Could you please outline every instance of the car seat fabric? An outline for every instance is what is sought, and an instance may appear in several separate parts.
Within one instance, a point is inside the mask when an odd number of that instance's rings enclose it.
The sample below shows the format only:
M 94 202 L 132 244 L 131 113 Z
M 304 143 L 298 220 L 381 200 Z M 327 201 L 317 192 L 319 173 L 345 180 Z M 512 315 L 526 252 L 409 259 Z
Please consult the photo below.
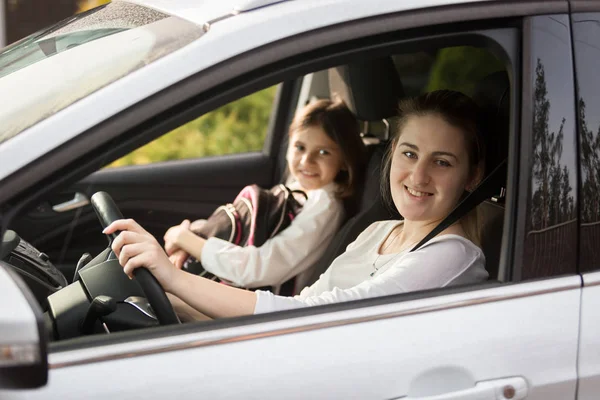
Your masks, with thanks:
M 346 103 L 358 119 L 365 121 L 383 120 L 395 116 L 397 112 L 398 101 L 403 95 L 402 85 L 391 58 L 387 57 L 371 60 L 367 60 L 334 68 L 329 70 L 330 86 L 332 93 L 337 93 Z M 396 212 L 388 209 L 383 203 L 380 192 L 381 163 L 388 144 L 384 141 L 380 141 L 367 146 L 368 152 L 368 164 L 361 183 L 358 187 L 360 197 L 356 214 L 350 217 L 337 234 L 328 249 L 315 266 L 314 271 L 308 284 L 313 284 L 329 266 L 337 256 L 344 252 L 347 246 L 365 229 L 375 221 L 401 218 Z
M 398 108 L 398 100 L 404 96 L 403 87 L 391 57 L 368 59 L 329 69 L 330 93 L 339 95 L 358 119 L 362 121 L 376 121 L 395 116 Z

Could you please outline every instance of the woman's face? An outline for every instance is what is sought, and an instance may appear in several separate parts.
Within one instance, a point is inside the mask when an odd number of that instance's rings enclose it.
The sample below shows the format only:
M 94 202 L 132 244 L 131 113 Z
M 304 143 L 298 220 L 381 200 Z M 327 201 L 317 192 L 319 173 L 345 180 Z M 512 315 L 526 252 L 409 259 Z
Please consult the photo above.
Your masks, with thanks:
M 464 133 L 459 129 L 447 123 L 438 115 L 430 115 L 410 117 L 401 131 L 393 152 L 390 174 L 390 184 L 393 201 L 399 213 L 407 220 L 426 222 L 434 222 L 445 218 L 458 202 L 463 192 L 469 184 L 470 172 L 469 160 Z
M 342 153 L 337 143 L 330 138 L 320 126 L 311 126 L 291 132 L 290 139 L 287 155 L 288 166 L 291 173 L 299 183 L 304 190 L 312 190 L 320 188 L 334 181 L 340 170 L 344 166 Z

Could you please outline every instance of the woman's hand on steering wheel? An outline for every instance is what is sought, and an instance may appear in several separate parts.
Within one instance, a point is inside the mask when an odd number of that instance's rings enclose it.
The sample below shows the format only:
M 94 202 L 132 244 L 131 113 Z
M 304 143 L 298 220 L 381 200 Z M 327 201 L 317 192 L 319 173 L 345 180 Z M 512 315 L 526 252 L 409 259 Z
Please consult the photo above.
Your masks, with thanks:
M 138 223 L 131 219 L 121 219 L 113 222 L 103 230 L 103 233 L 110 234 L 117 231 L 122 231 L 112 243 L 111 247 L 118 258 L 119 262 L 128 276 L 132 279 L 134 269 L 142 267 L 148 269 L 158 281 L 164 290 L 168 292 L 178 271 L 169 259 L 167 255 L 161 246 L 153 236 L 141 227 Z

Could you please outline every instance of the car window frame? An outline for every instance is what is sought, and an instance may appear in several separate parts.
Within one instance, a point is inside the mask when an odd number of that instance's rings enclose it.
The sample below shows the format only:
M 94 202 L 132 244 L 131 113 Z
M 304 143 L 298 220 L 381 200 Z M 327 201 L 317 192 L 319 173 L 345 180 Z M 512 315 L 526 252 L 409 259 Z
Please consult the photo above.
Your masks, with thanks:
M 577 115 L 578 141 L 578 164 L 579 180 L 578 178 L 580 202 L 584 202 L 583 187 L 583 167 L 581 143 L 581 123 L 579 101 L 580 97 L 579 88 L 579 84 L 575 85 L 577 104 Z M 594 268 L 590 266 L 582 264 L 582 260 L 593 258 L 584 253 L 588 250 L 584 245 L 583 239 L 580 239 L 579 246 L 579 253 L 578 272 L 583 275 L 586 285 L 592 285 L 591 276 L 597 275 L 600 270 L 600 266 Z M 595 14 L 600 15 L 600 6 L 597 2 L 576 0 L 571 2 L 571 17 L 570 21 L 573 26 L 573 17 L 583 14 Z M 577 34 L 572 25 L 573 59 L 574 73 L 576 82 L 583 82 L 577 63 L 581 60 L 578 56 L 577 51 Z M 580 211 L 579 230 L 580 238 L 583 237 L 583 224 L 585 223 Z
M 500 282 L 489 281 L 483 283 L 458 287 L 452 287 L 387 296 L 371 299 L 367 299 L 343 303 L 278 312 L 265 315 L 255 315 L 216 321 L 211 322 L 210 326 L 203 327 L 197 324 L 197 329 L 204 330 L 218 329 L 248 324 L 256 324 L 264 320 L 270 321 L 274 318 L 293 318 L 366 308 L 387 304 L 425 298 L 430 298 L 485 289 L 501 285 Z M 491 29 L 480 31 L 461 31 L 444 35 L 443 39 L 437 38 L 420 38 L 412 40 L 411 46 L 420 47 L 427 41 L 433 43 L 443 40 L 447 43 L 455 42 L 465 44 L 464 39 L 469 36 L 474 40 L 481 40 L 483 36 L 475 38 L 479 33 L 487 31 L 495 31 Z M 67 349 L 73 349 L 67 344 L 59 342 L 51 345 L 52 349 L 60 350 Z M 356 50 L 342 56 L 345 60 L 358 54 L 365 54 L 365 50 Z M 174 333 L 179 331 L 182 327 L 159 327 L 160 331 L 167 330 Z M 389 44 L 389 49 L 400 46 L 406 46 L 406 40 L 400 40 L 400 44 L 395 43 Z M 338 64 L 339 59 L 332 56 L 328 62 L 332 66 Z M 390 51 L 385 47 L 379 46 L 374 52 Z M 329 65 L 319 61 L 319 68 Z M 191 331 L 198 332 L 192 327 L 196 324 L 192 324 Z M 129 336 L 126 331 L 122 335 Z M 491 35 L 488 40 L 493 40 Z M 515 39 L 517 36 L 515 31 Z
M 532 49 L 533 41 L 533 24 L 537 18 L 545 18 L 549 16 L 560 16 L 569 21 L 569 12 L 562 12 L 531 16 L 524 18 L 523 31 L 522 76 L 523 80 L 521 88 L 522 94 L 521 110 L 529 110 L 521 114 L 519 140 L 520 154 L 519 158 L 520 169 L 525 173 L 519 174 L 519 189 L 517 204 L 517 214 L 515 232 L 515 247 L 513 269 L 513 275 L 508 278 L 513 281 L 521 281 L 523 269 L 525 268 L 525 249 L 526 237 L 530 230 L 528 226 L 531 218 L 531 213 L 529 201 L 529 196 L 533 183 L 534 178 L 531 172 L 533 150 L 533 136 L 534 89 L 535 83 L 531 80 L 535 74 L 536 62 L 533 58 L 534 54 L 538 55 L 543 53 Z M 568 275 L 577 273 L 578 243 L 578 238 L 575 237 L 574 250 L 570 257 L 570 261 L 573 265 Z M 539 271 L 528 277 L 529 280 L 557 277 L 562 274 L 545 271 Z M 572 132 L 567 132 L 564 140 L 576 141 L 577 131 L 576 125 Z M 567 43 L 571 57 L 572 55 L 571 34 L 569 29 L 567 36 L 563 38 Z M 575 207 L 579 209 L 579 192 L 576 184 L 573 188 L 575 195 Z M 572 67 L 572 57 L 562 60 L 568 67 Z M 564 82 L 570 87 L 574 87 L 574 80 Z M 577 163 L 577 151 L 572 155 Z M 546 51 L 545 55 L 552 56 L 550 52 Z M 575 126 L 577 117 L 573 114 Z M 575 75 L 571 69 L 573 80 Z M 573 98 L 573 106 L 576 100 Z
M 220 64 L 202 73 L 203 77 L 194 76 L 146 100 L 136 107 L 108 120 L 46 156 L 41 162 L 12 177 L 9 183 L 14 182 L 19 177 L 29 184 L 36 180 L 44 185 L 32 192 L 21 189 L 13 199 L 20 200 L 19 205 L 9 209 L 7 216 L 11 217 L 21 209 L 33 203 L 42 196 L 65 182 L 74 181 L 83 174 L 82 170 L 88 171 L 98 165 L 98 160 L 69 156 L 67 152 L 75 150 L 80 154 L 88 155 L 98 148 L 90 149 L 90 144 L 104 143 L 99 148 L 106 151 L 115 145 L 113 141 L 116 135 L 113 130 L 103 141 L 98 141 L 98 136 L 111 130 L 123 123 L 119 139 L 124 139 L 121 149 L 137 145 L 143 132 L 143 138 L 147 143 L 153 135 L 157 136 L 176 123 L 174 116 L 160 122 L 160 113 L 154 118 L 147 117 L 164 108 L 165 99 L 179 101 L 170 101 L 171 110 L 178 109 L 180 119 L 188 113 L 204 109 L 213 109 L 219 105 L 281 80 L 278 76 L 295 71 L 316 71 L 341 60 L 342 56 L 330 54 L 331 48 L 326 45 L 333 40 L 314 40 L 328 33 L 335 37 L 334 43 L 344 47 L 349 32 L 361 40 L 366 32 L 372 32 L 369 36 L 373 41 L 376 33 L 396 31 L 398 26 L 402 26 L 401 33 L 411 32 L 412 36 L 421 38 L 432 33 L 431 24 L 446 22 L 445 28 L 451 31 L 465 32 L 464 20 L 474 19 L 472 24 L 482 26 L 490 20 L 478 20 L 483 9 L 488 18 L 519 17 L 543 10 L 564 10 L 565 2 L 538 3 L 532 2 L 509 8 L 495 4 L 487 5 L 481 4 L 443 8 L 441 12 L 436 12 L 432 22 L 432 9 L 396 14 L 353 22 L 309 33 L 262 48 L 244 58 L 229 61 L 236 67 L 227 70 L 237 72 L 250 70 L 248 74 L 241 74 L 226 84 L 212 86 L 206 83 L 219 74 L 223 77 Z M 304 312 L 310 315 L 334 312 L 345 308 L 354 309 L 383 304 L 476 290 L 496 285 L 493 281 L 482 285 L 439 289 L 411 294 L 405 294 L 312 308 L 308 310 L 294 310 L 262 316 L 250 316 L 231 320 L 215 322 L 215 329 L 222 324 L 235 324 L 265 322 L 300 316 Z M 77 171 L 58 170 L 53 176 L 59 175 L 57 181 L 50 183 L 52 176 L 39 179 L 36 174 L 46 163 L 56 159 L 78 165 Z M 110 340 L 121 340 L 129 337 L 136 338 L 171 335 L 169 327 L 145 332 L 136 331 L 134 335 L 120 334 Z M 275 74 L 268 76 L 253 76 L 257 65 L 268 65 L 265 55 L 271 56 L 267 60 L 284 59 L 276 68 Z M 94 343 L 109 343 L 103 338 L 82 338 L 70 344 L 76 348 Z M 295 57 L 283 57 L 279 50 L 292 47 L 300 51 Z M 193 94 L 200 93 L 209 99 L 199 104 Z M 512 90 L 512 107 L 518 107 L 516 90 Z M 372 52 L 382 51 L 382 44 L 373 46 Z M 346 58 L 359 51 L 355 48 L 346 52 Z M 305 60 L 306 54 L 311 54 L 312 60 L 309 66 Z M 514 166 L 508 176 L 516 176 L 518 171 Z M 510 226 L 505 235 L 511 244 Z M 53 349 L 60 351 L 66 347 L 59 344 Z M 186 329 L 179 326 L 175 332 L 184 333 Z M 299 42 L 299 46 L 289 46 L 290 42 Z M 197 331 L 199 326 L 185 327 Z M 515 116 L 511 121 L 518 121 L 517 109 Z M 414 30 L 404 29 L 404 23 Z M 312 53 L 303 48 L 314 49 Z M 512 260 L 503 260 L 508 264 Z M 425 25 L 422 29 L 414 28 Z M 212 88 L 205 92 L 207 86 Z

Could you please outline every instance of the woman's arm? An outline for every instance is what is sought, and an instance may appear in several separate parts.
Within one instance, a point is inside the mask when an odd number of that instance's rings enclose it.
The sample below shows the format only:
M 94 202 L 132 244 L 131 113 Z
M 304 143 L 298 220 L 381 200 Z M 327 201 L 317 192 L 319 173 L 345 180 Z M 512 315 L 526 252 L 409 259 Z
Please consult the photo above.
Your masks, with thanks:
M 204 314 L 198 311 L 184 302 L 176 296 L 170 293 L 166 293 L 167 296 L 174 310 L 179 318 L 183 322 L 189 322 L 198 321 L 211 320 L 213 319 Z
M 154 275 L 165 291 L 173 294 L 199 312 L 211 318 L 233 317 L 253 314 L 256 301 L 256 296 L 254 292 L 234 288 L 196 276 L 175 268 L 155 238 L 147 232 L 133 220 L 117 220 L 104 229 L 103 233 L 108 234 L 121 231 L 111 246 L 126 274 L 131 278 L 134 269 L 144 267 L 148 269 Z
M 308 296 L 303 292 L 302 296 L 288 297 L 276 296 L 269 292 L 257 291 L 257 300 L 254 313 L 264 313 L 304 307 L 336 303 L 389 295 L 448 286 L 454 282 L 469 283 L 484 281 L 488 276 L 483 266 L 485 260 L 481 251 L 471 244 L 466 245 L 462 240 L 436 238 L 417 251 L 405 254 L 396 261 L 392 260 L 390 267 L 380 274 L 373 277 L 369 277 L 370 267 L 365 273 L 365 280 L 354 287 L 343 289 L 336 287 L 331 290 Z
M 275 286 L 282 283 L 306 270 L 317 261 L 326 249 L 342 221 L 344 211 L 341 202 L 335 199 L 332 195 L 322 189 L 311 193 L 303 209 L 295 218 L 288 227 L 274 237 L 268 240 L 259 247 L 252 246 L 244 247 L 237 246 L 221 239 L 213 238 L 208 239 L 203 248 L 201 261 L 204 268 L 208 271 L 239 286 L 246 287 Z

